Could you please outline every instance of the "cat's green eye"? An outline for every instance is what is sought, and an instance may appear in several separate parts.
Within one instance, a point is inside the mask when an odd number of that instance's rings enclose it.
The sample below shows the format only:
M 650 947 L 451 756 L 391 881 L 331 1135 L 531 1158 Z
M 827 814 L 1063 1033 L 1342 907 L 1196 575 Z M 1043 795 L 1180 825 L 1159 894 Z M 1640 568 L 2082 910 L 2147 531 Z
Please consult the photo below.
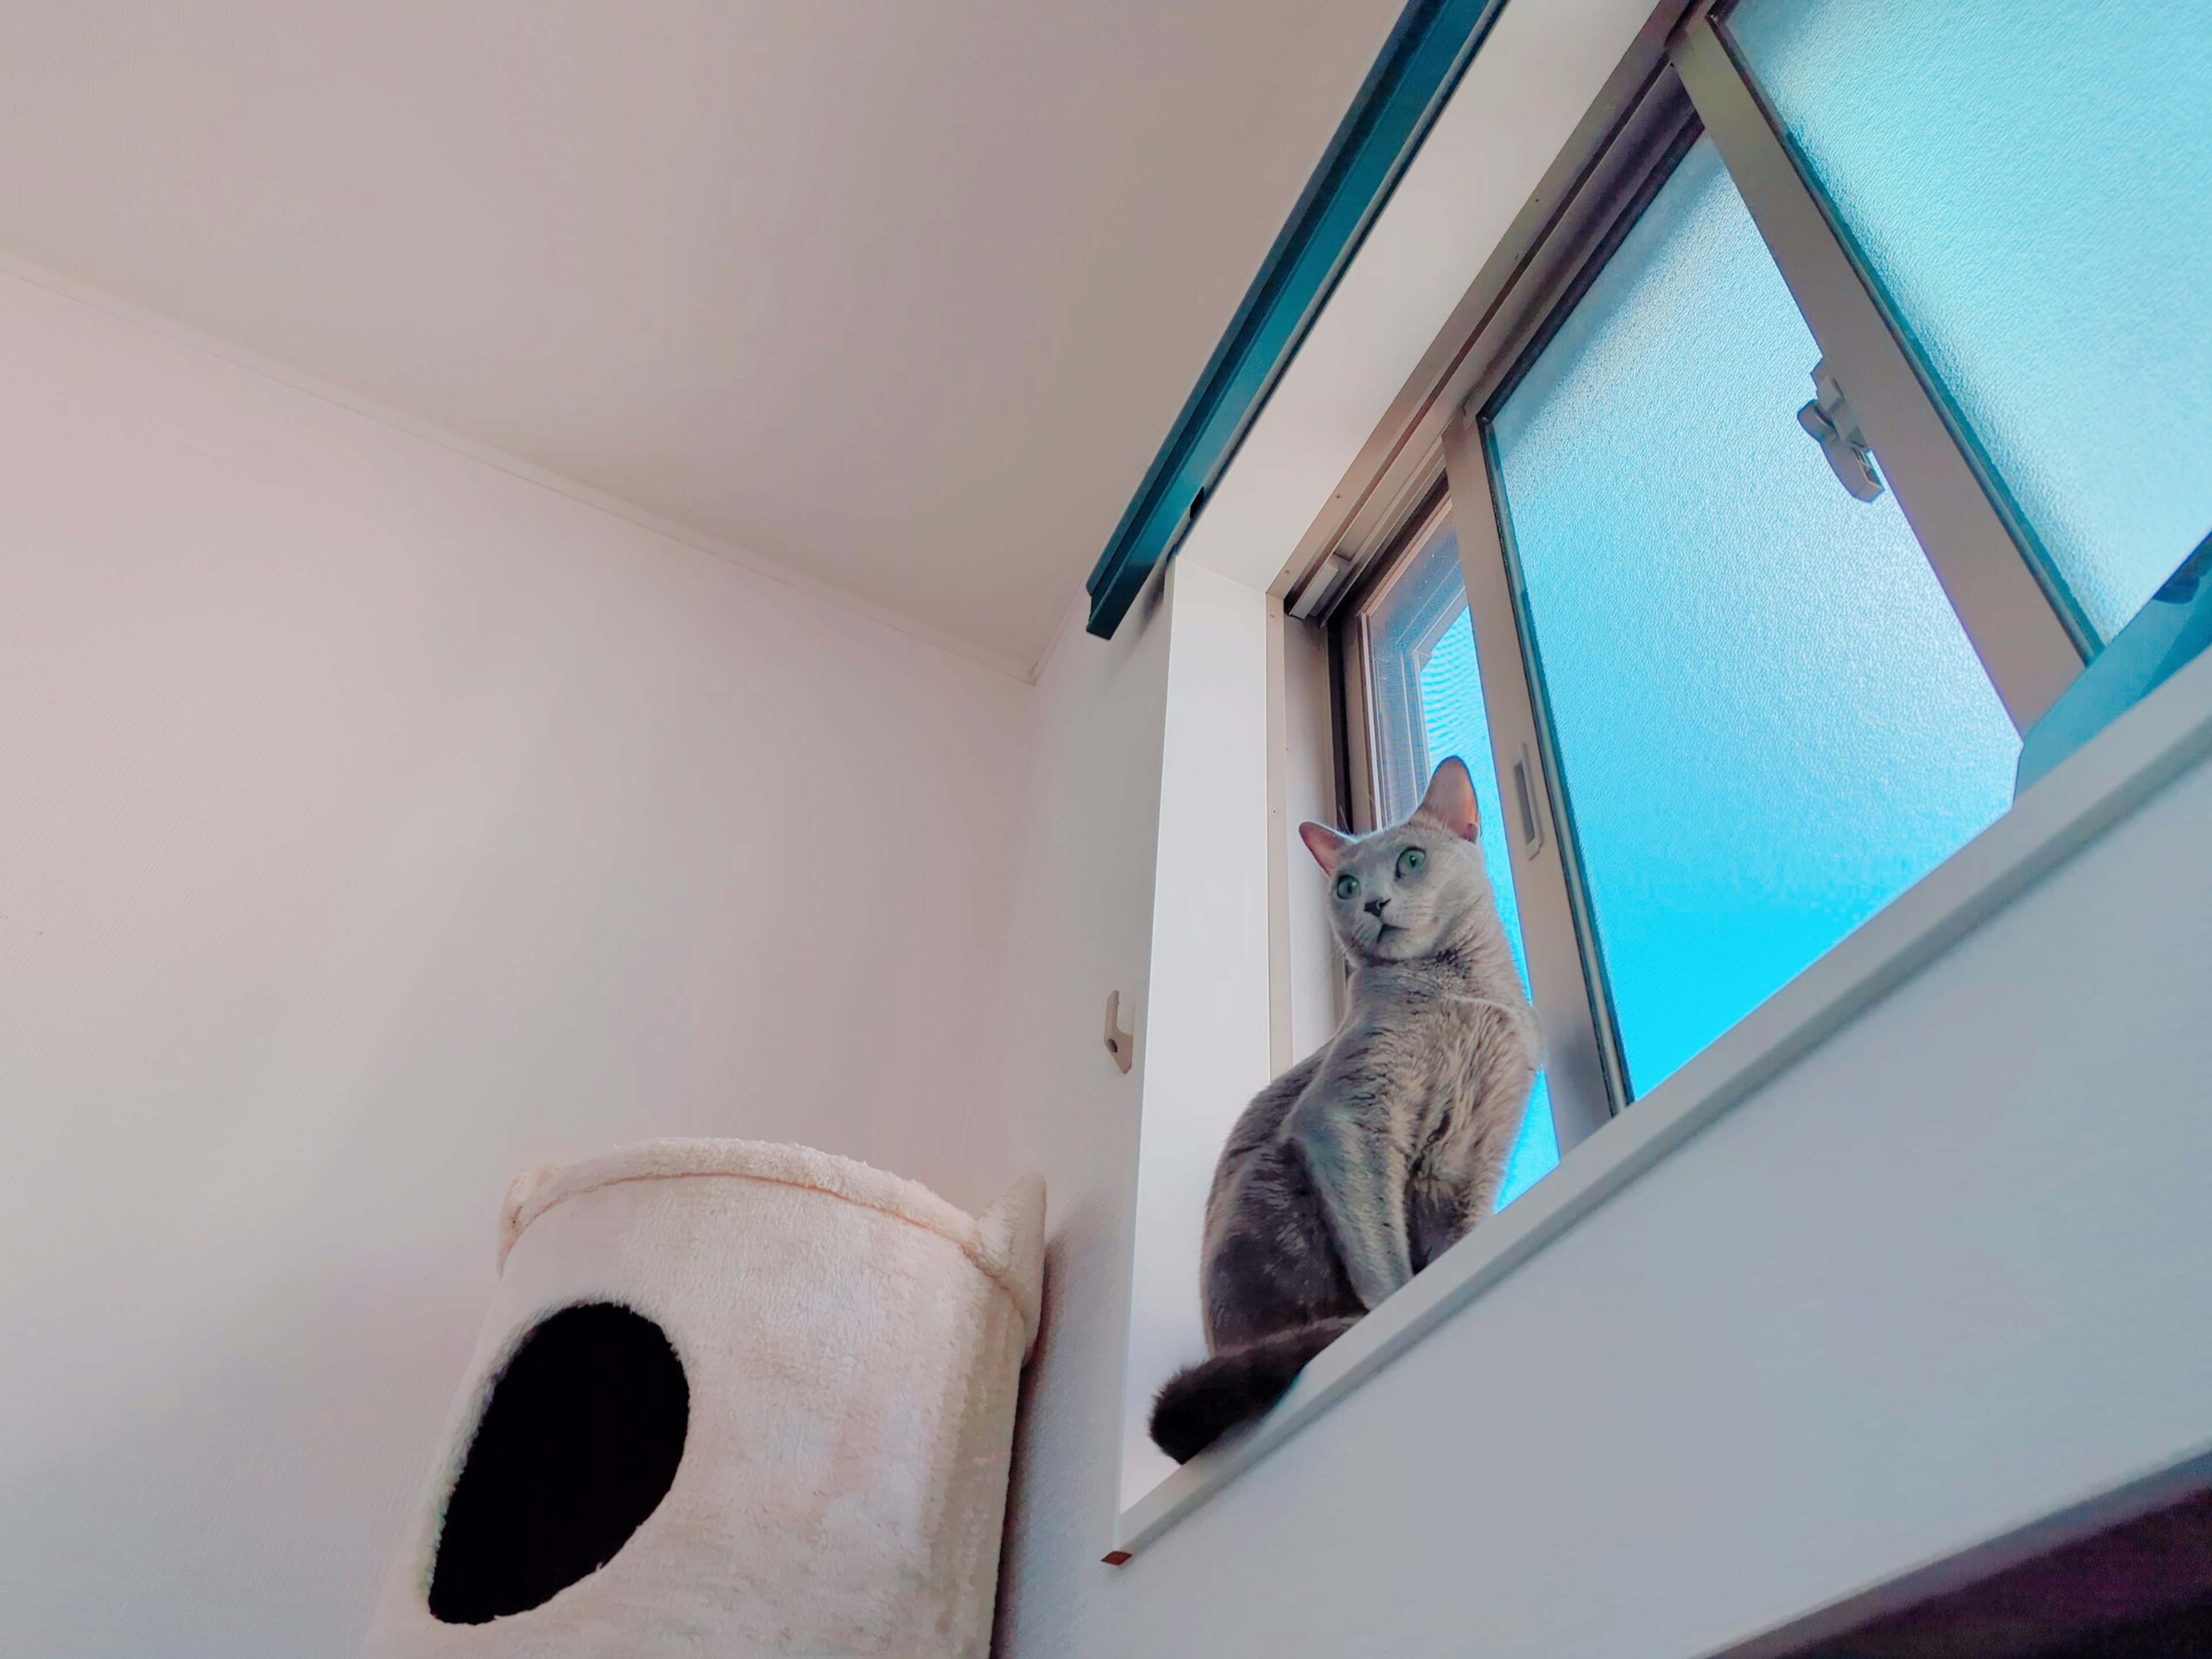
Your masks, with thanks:
M 1397 862 L 1397 875 L 1402 878 L 1419 871 L 1426 861 L 1426 854 L 1422 848 L 1408 848 L 1402 852 Z
M 1353 897 L 1358 890 L 1358 883 L 1357 878 L 1348 873 L 1338 877 L 1334 884 L 1334 890 L 1337 899 L 1347 901 Z

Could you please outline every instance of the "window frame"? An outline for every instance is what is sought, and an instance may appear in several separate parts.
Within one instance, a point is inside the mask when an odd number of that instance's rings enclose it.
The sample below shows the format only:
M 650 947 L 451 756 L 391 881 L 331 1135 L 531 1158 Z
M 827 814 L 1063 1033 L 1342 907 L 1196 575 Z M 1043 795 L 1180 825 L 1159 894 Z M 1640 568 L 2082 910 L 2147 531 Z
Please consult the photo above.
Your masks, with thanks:
M 1688 17 L 1672 50 L 1673 64 L 1818 343 L 1844 385 L 1887 481 L 2018 730 L 2024 735 L 2081 672 L 2094 647 L 2076 609 L 2049 569 L 2038 539 L 1996 477 L 1948 400 L 1924 368 L 1901 319 L 1894 316 L 1750 76 L 1722 31 L 1725 11 L 1706 0 Z
M 1430 488 L 1393 530 L 1380 556 L 1346 592 L 1330 616 L 1328 628 L 1332 654 L 1346 665 L 1344 728 L 1348 740 L 1337 745 L 1345 766 L 1339 782 L 1346 807 L 1346 824 L 1354 834 L 1370 834 L 1382 821 L 1381 752 L 1386 745 L 1376 683 L 1377 671 L 1373 635 L 1376 615 L 1382 602 L 1406 577 L 1437 528 L 1450 514 L 1450 501 L 1438 453 Z
M 1309 533 L 1286 596 L 1289 614 L 1327 623 L 1331 641 L 1341 819 L 1357 831 L 1375 828 L 1381 766 L 1365 619 L 1412 562 L 1443 498 L 1456 532 L 1501 797 L 1510 803 L 1524 782 L 1539 831 L 1532 840 L 1513 823 L 1515 885 L 1562 1156 L 1634 1101 L 1573 823 L 1560 803 L 1559 747 L 1547 720 L 1488 422 L 1698 135 L 1710 136 L 1820 352 L 1822 365 L 1843 387 L 1891 489 L 2014 726 L 2024 735 L 2079 675 L 2093 647 L 2022 523 L 1911 349 L 1723 33 L 1728 0 L 1661 5 L 1500 252 L 1479 276 L 1424 367 L 1432 379 L 1427 398 L 1402 397 L 1360 459 L 1372 476 L 1348 513 Z
M 1548 782 L 1534 757 L 1537 738 L 1528 683 L 1486 634 L 1498 610 L 1489 595 L 1479 605 L 1469 593 L 1469 610 L 1500 797 L 1506 808 L 1530 998 L 1545 1034 L 1545 1064 L 1557 1145 L 1561 1157 L 1609 1121 L 1618 1109 L 1604 1071 L 1605 1060 L 1559 852 Z M 1379 559 L 1347 591 L 1329 620 L 1332 657 L 1339 663 L 1340 787 L 1345 788 L 1345 818 L 1356 833 L 1369 833 L 1381 822 L 1380 732 L 1373 687 L 1373 618 L 1391 592 L 1407 574 L 1440 525 L 1448 520 L 1459 537 L 1462 583 L 1469 573 L 1462 514 L 1447 488 L 1440 468 L 1437 484 L 1394 529 Z M 1529 792 L 1529 810 L 1539 831 L 1533 840 L 1512 820 L 1517 794 L 1516 771 Z

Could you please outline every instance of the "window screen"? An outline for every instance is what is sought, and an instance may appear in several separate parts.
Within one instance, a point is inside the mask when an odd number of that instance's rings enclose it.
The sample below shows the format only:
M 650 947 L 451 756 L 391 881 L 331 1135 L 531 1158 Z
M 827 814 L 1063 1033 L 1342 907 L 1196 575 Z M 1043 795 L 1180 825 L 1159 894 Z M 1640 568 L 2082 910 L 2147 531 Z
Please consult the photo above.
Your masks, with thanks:
M 1481 846 L 1502 921 L 1526 993 L 1529 977 L 1508 842 L 1456 544 L 1448 519 L 1437 519 L 1408 562 L 1367 611 L 1367 642 L 1375 720 L 1377 822 L 1395 822 L 1410 814 L 1420 799 L 1431 767 L 1455 754 L 1468 765 L 1480 805 Z M 1502 1209 L 1552 1170 L 1559 1159 L 1547 1082 L 1539 1073 L 1519 1139 L 1504 1171 L 1498 1203 Z

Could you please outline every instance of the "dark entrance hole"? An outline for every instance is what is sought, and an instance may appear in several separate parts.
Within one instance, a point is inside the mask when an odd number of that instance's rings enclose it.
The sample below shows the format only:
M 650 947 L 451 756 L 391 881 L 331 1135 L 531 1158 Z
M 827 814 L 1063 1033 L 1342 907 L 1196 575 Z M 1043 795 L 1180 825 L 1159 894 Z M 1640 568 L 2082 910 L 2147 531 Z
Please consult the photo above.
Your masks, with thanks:
M 656 1507 L 674 1480 L 686 1437 L 690 1391 L 682 1364 L 662 1329 L 652 1321 L 616 1304 L 595 1303 L 568 1307 L 548 1316 L 532 1329 L 495 1381 L 447 1507 L 428 1595 L 430 1613 L 446 1623 L 479 1624 L 535 1607 L 607 1564 Z

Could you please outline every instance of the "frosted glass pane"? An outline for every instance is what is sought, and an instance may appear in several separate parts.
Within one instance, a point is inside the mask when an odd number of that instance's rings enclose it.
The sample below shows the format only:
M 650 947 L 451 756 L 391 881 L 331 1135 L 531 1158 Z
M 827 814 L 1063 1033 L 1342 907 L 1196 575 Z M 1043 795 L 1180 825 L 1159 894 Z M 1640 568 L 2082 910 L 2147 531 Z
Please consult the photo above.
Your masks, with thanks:
M 1491 434 L 1554 743 L 1632 1090 L 1646 1091 L 2008 807 L 2018 744 L 2014 732 L 1891 495 L 1862 504 L 1846 495 L 1796 420 L 1818 351 L 1711 145 L 1700 138 L 1500 410 Z
M 2116 634 L 2212 526 L 2212 11 L 2204 0 L 1746 0 L 1728 23 L 1759 85 L 1892 305 L 2100 640 Z
M 1370 617 L 1370 649 L 1372 660 L 1384 819 L 1401 818 L 1418 804 L 1431 763 L 1455 754 L 1468 763 L 1479 800 L 1481 848 L 1503 923 L 1526 993 L 1528 971 L 1510 857 L 1455 535 L 1448 524 L 1440 525 Z M 1546 1079 L 1538 1074 L 1522 1132 L 1507 1164 L 1497 1202 L 1501 1210 L 1557 1165 L 1559 1155 Z

